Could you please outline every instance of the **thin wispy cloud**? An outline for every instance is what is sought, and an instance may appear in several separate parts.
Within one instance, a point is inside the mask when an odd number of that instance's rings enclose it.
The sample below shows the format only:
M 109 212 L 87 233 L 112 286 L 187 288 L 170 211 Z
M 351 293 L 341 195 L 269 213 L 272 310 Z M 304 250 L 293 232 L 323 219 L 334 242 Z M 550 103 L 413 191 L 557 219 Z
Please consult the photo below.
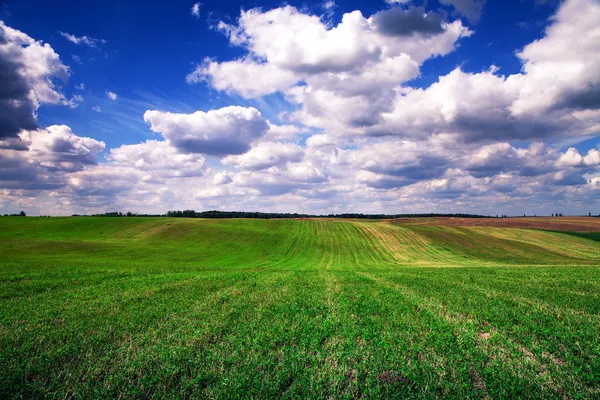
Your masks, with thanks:
M 59 34 L 61 35 L 69 41 L 73 43 L 78 45 L 82 44 L 87 46 L 94 50 L 99 50 L 100 45 L 103 45 L 107 43 L 107 41 L 103 39 L 97 39 L 86 36 L 78 36 L 60 31 L 59 30 Z

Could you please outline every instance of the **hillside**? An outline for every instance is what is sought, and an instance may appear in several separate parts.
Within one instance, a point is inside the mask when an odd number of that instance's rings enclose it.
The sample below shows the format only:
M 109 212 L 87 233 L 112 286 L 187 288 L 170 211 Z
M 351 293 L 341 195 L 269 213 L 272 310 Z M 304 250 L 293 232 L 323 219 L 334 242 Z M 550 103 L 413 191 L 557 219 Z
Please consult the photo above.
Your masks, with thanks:
M 521 229 L 519 219 L 512 219 L 515 228 L 437 219 L 378 221 L 320 219 L 250 220 L 159 218 L 34 218 L 0 217 L 0 398 L 15 397 L 171 397 L 232 398 L 244 397 L 331 398 L 429 397 L 474 398 L 532 397 L 592 397 L 600 395 L 600 350 L 597 333 L 600 328 L 600 240 L 600 219 L 585 219 L 585 229 L 558 232 L 566 220 L 546 221 L 548 230 Z

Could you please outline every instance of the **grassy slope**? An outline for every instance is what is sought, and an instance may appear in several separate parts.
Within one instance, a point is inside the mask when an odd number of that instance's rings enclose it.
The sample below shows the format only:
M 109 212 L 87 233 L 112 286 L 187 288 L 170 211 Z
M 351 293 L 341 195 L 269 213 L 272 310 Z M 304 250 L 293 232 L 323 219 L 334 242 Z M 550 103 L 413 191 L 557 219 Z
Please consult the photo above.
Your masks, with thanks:
M 553 232 L 498 228 L 414 226 L 365 221 L 283 220 L 209 220 L 112 218 L 0 218 L 0 398 L 17 396 L 88 397 L 274 397 L 352 398 L 405 397 L 502 398 L 507 396 L 541 398 L 600 396 L 600 243 L 592 238 Z

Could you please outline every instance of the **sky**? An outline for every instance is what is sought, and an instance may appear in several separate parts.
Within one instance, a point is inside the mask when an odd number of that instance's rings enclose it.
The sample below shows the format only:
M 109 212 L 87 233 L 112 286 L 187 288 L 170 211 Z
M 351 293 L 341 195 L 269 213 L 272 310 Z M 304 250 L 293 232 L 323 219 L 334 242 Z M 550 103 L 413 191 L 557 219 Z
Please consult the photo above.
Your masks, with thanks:
M 472 213 L 494 215 L 600 214 L 600 0 L 440 0 L 208 1 L 66 1 L 0 0 L 0 214 L 24 211 L 29 215 L 72 215 L 113 211 L 154 213 L 185 209 L 312 213 Z

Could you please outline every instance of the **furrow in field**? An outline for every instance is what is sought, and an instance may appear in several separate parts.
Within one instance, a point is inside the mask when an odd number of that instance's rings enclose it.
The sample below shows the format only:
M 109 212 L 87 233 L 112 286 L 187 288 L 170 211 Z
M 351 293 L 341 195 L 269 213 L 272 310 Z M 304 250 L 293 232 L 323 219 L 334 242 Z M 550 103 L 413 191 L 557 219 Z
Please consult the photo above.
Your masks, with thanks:
M 535 382 L 539 382 L 540 386 L 546 391 L 550 391 L 561 397 L 568 389 L 585 387 L 580 379 L 572 375 L 550 356 L 532 361 L 527 355 L 531 353 L 527 348 L 533 344 L 515 343 L 512 337 L 499 334 L 495 329 L 493 345 L 483 346 L 479 343 L 489 339 L 489 333 L 479 333 L 482 327 L 475 316 L 449 310 L 440 299 L 425 296 L 403 284 L 364 272 L 357 272 L 361 275 L 378 283 L 390 289 L 399 291 L 405 299 L 417 307 L 424 308 L 437 315 L 453 327 L 456 335 L 464 340 L 471 341 L 476 337 L 475 346 L 471 352 L 476 359 L 480 360 L 480 370 L 511 365 L 511 371 L 514 379 L 521 379 L 528 376 Z M 560 380 L 556 379 L 551 371 L 560 371 Z
M 577 259 L 577 258 L 595 260 L 600 260 L 600 243 L 591 241 L 571 235 L 567 235 L 559 233 L 533 230 L 511 229 L 487 228 L 470 228 L 471 230 L 479 232 L 492 237 L 517 241 L 541 247 L 552 253 L 557 253 L 565 257 Z

